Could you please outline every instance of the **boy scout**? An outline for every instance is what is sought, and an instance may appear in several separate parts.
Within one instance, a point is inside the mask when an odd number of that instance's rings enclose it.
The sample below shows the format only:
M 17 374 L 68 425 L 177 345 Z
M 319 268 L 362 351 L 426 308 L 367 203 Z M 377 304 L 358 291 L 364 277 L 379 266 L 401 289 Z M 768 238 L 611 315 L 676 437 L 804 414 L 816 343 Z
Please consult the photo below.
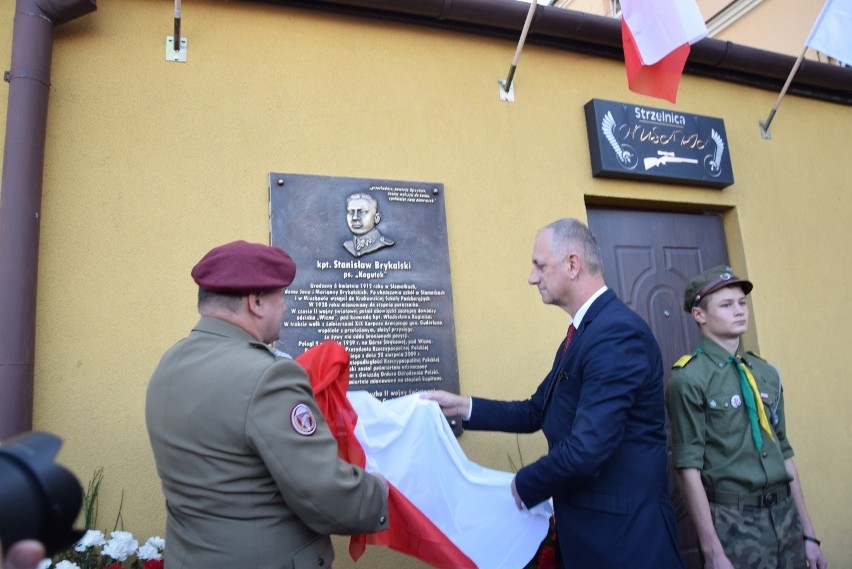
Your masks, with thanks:
M 691 313 L 702 334 L 696 350 L 675 363 L 665 398 L 671 424 L 673 460 L 679 485 L 696 531 L 706 568 L 826 568 L 827 564 L 807 511 L 791 447 L 786 435 L 783 395 L 780 377 L 776 369 L 758 356 L 743 349 L 740 338 L 749 325 L 746 297 L 754 287 L 751 282 L 736 277 L 730 267 L 718 266 L 696 276 L 687 283 L 684 309 Z

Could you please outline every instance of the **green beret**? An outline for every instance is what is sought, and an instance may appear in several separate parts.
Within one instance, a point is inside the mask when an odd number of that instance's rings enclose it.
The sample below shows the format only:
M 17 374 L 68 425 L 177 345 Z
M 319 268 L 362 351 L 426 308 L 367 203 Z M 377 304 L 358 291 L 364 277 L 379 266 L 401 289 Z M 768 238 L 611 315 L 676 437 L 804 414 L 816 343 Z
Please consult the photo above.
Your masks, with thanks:
M 703 298 L 712 293 L 722 288 L 734 285 L 740 285 L 743 291 L 746 295 L 750 293 L 753 288 L 753 284 L 749 281 L 735 276 L 731 267 L 726 265 L 719 265 L 708 270 L 692 278 L 687 284 L 684 296 L 684 310 L 691 313 L 692 308 L 698 305 Z

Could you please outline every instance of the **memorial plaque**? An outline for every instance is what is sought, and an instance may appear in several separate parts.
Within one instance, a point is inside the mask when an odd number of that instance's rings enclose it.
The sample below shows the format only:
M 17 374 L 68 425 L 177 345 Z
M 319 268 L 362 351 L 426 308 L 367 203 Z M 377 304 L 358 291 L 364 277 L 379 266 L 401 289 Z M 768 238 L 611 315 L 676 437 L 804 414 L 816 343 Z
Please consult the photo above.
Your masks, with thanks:
M 271 243 L 288 251 L 297 264 L 297 277 L 285 293 L 288 309 L 277 348 L 295 357 L 324 340 L 336 340 L 350 352 L 350 389 L 367 390 L 381 400 L 430 389 L 443 389 L 458 393 L 459 385 L 443 185 L 435 183 L 350 178 L 280 173 L 269 173 Z

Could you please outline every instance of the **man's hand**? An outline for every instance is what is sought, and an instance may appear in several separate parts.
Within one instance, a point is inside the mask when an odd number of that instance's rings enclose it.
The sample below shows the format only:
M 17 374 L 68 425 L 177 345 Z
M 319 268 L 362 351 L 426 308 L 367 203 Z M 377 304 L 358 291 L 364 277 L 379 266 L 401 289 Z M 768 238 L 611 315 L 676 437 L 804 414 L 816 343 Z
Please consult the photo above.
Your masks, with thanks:
M 516 487 L 516 477 L 513 477 L 511 484 L 511 491 L 517 508 L 520 512 L 526 509 L 520 497 Z
M 810 541 L 806 541 L 805 544 L 806 556 L 808 563 L 808 567 L 811 569 L 826 569 L 828 566 L 827 562 L 819 545 Z
M 36 569 L 45 556 L 45 548 L 40 542 L 33 540 L 25 540 L 16 543 L 10 547 L 4 560 L 0 554 L 0 569 Z
M 421 393 L 421 398 L 424 399 L 436 401 L 439 405 L 444 415 L 448 417 L 460 416 L 466 419 L 470 408 L 470 397 L 458 395 L 442 390 L 433 390 Z

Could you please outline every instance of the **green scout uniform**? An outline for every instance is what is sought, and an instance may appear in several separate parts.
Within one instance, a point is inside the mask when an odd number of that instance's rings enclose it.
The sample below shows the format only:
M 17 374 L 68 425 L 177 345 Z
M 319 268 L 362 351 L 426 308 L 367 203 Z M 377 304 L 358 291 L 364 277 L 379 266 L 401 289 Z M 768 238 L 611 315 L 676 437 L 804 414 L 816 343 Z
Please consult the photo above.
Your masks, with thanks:
M 800 523 L 789 485 L 791 479 L 783 462 L 794 454 L 787 439 L 781 382 L 777 370 L 761 358 L 738 347 L 737 353 L 752 372 L 768 419 L 775 437 L 774 441 L 761 429 L 762 449 L 758 451 L 751 431 L 738 371 L 727 350 L 703 336 L 695 352 L 680 359 L 674 366 L 666 395 L 666 404 L 671 424 L 673 464 L 675 468 L 697 468 L 707 491 L 716 532 L 730 561 L 736 568 L 806 567 Z
M 763 448 L 759 453 L 752 438 L 738 373 L 734 363 L 725 364 L 730 354 L 710 339 L 703 337 L 696 352 L 688 359 L 682 358 L 673 369 L 667 392 L 667 408 L 671 425 L 674 468 L 695 468 L 701 471 L 701 478 L 706 488 L 745 494 L 758 494 L 770 487 L 791 481 L 783 462 L 794 454 L 786 435 L 781 381 L 775 368 L 754 354 L 738 351 L 754 376 L 763 404 L 776 438 L 774 442 L 762 430 Z

